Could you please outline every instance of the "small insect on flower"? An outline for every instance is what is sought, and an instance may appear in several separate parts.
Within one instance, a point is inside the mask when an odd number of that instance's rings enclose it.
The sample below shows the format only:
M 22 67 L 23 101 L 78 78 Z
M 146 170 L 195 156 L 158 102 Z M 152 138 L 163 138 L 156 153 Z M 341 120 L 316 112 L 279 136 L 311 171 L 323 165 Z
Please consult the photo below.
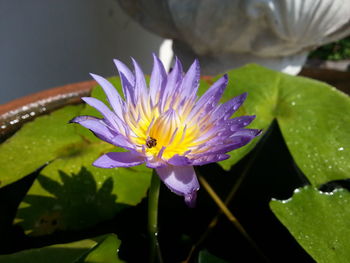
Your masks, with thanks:
M 104 168 L 129 167 L 145 163 L 147 167 L 155 169 L 160 178 L 170 190 L 179 195 L 184 196 L 185 202 L 190 206 L 194 206 L 199 185 L 193 166 L 206 164 L 224 160 L 230 157 L 226 153 L 245 145 L 262 132 L 256 129 L 245 129 L 254 120 L 255 116 L 242 116 L 234 118 L 230 118 L 235 111 L 239 108 L 247 97 L 246 93 L 236 97 L 222 104 L 218 104 L 221 97 L 227 85 L 228 79 L 227 74 L 220 78 L 199 98 L 197 94 L 200 76 L 200 67 L 196 59 L 185 75 L 180 61 L 176 58 L 173 70 L 167 75 L 163 65 L 158 58 L 154 55 L 154 64 L 148 89 L 142 70 L 133 59 L 134 73 L 129 70 L 127 66 L 118 60 L 114 60 L 119 73 L 125 100 L 121 97 L 112 84 L 105 79 L 95 74 L 90 74 L 99 83 L 105 92 L 111 108 L 95 98 L 87 97 L 82 98 L 86 103 L 95 108 L 103 115 L 102 119 L 90 116 L 81 116 L 74 118 L 72 122 L 77 123 L 89 129 L 99 138 L 111 144 L 128 150 L 128 152 L 111 152 L 103 155 L 92 164 Z
M 157 145 L 157 140 L 153 138 L 148 136 L 146 140 L 146 146 L 149 148 L 151 148 Z

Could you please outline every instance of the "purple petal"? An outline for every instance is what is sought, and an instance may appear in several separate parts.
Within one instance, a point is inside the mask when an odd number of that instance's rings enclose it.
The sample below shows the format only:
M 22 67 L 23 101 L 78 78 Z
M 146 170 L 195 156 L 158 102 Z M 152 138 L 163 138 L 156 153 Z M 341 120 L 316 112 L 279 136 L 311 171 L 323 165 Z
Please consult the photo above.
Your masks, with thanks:
M 120 61 L 116 59 L 114 59 L 114 62 L 118 70 L 122 85 L 123 92 L 126 100 L 127 102 L 132 101 L 135 105 L 134 97 L 134 93 L 135 77 L 126 65 Z
M 182 80 L 182 72 L 183 74 L 181 62 L 175 56 L 175 62 L 174 67 L 170 73 L 168 75 L 166 86 L 164 90 L 163 96 L 161 98 L 161 109 L 164 109 L 164 106 L 167 100 L 173 98 Z
M 189 206 L 187 207 L 194 208 L 196 204 L 197 195 L 197 191 L 194 192 L 190 195 L 188 195 L 184 196 L 185 203 Z
M 247 93 L 244 93 L 238 96 L 237 96 L 221 105 L 217 108 L 213 114 L 213 120 L 226 120 L 231 117 L 234 112 L 242 105 L 245 100 L 247 96 Z
M 125 125 L 121 119 L 107 107 L 104 103 L 97 99 L 92 97 L 82 97 L 81 99 L 91 106 L 93 107 L 100 112 L 107 121 L 108 121 L 120 134 L 123 129 Z
M 257 116 L 253 115 L 251 116 L 242 116 L 227 120 L 224 124 L 225 126 L 229 127 L 231 131 L 235 131 L 239 129 L 243 128 L 250 124 L 256 117 Z
M 146 161 L 146 165 L 148 168 L 157 169 L 155 168 L 160 168 L 168 166 L 169 165 L 162 160 L 163 159 L 160 159 L 156 160 L 148 160 Z
M 237 131 L 230 137 L 239 137 L 237 136 L 248 137 L 253 138 L 260 135 L 262 131 L 263 130 L 257 129 L 241 129 Z
M 170 190 L 179 195 L 184 196 L 185 201 L 188 205 L 194 207 L 196 198 L 196 192 L 200 189 L 199 184 L 194 170 L 192 166 L 169 166 L 171 165 L 161 168 L 157 168 L 156 170 L 160 178 Z
M 191 165 L 191 161 L 186 157 L 184 156 L 180 156 L 177 154 L 175 155 L 167 161 L 170 164 L 176 166 L 187 166 Z
M 150 94 L 153 104 L 156 104 L 157 95 L 159 94 L 159 98 L 162 97 L 164 90 L 166 82 L 167 77 L 166 72 L 162 63 L 159 59 L 158 57 L 157 57 L 153 54 L 154 63 L 150 80 Z
M 106 168 L 125 167 L 130 167 L 134 166 L 139 165 L 145 162 L 144 158 L 138 154 L 134 152 L 110 152 L 108 153 L 103 155 L 96 160 L 93 164 L 94 166 L 102 168 Z
M 224 154 L 210 154 L 212 155 L 207 155 L 197 158 L 192 161 L 193 165 L 203 165 L 211 163 L 216 162 L 222 161 L 227 159 L 230 158 L 230 155 Z
M 226 153 L 241 147 L 245 145 L 251 141 L 253 139 L 261 134 L 261 130 L 255 129 L 242 129 L 236 132 L 228 138 L 224 140 L 224 144 L 216 147 L 215 153 Z
M 134 85 L 135 81 L 134 75 L 132 73 L 126 65 L 122 62 L 116 59 L 113 60 L 118 70 L 119 74 L 120 74 L 124 75 L 125 79 L 132 85 Z
M 134 150 L 135 146 L 126 139 L 126 137 L 122 135 L 117 135 L 112 139 L 110 143 L 116 146 L 123 148 L 127 150 Z
M 138 97 L 136 98 L 136 102 L 138 102 L 141 98 L 146 97 L 147 97 L 148 93 L 148 91 L 144 75 L 141 68 L 137 62 L 132 58 L 132 60 L 135 72 L 135 92 Z
M 196 59 L 190 67 L 188 71 L 185 75 L 182 82 L 182 89 L 181 94 L 183 98 L 190 97 L 194 94 L 194 96 L 197 92 L 199 86 L 200 72 L 200 68 L 198 59 Z
M 109 102 L 112 107 L 114 111 L 118 116 L 121 120 L 123 117 L 123 113 L 124 101 L 123 101 L 115 87 L 107 80 L 100 76 L 90 73 L 90 74 L 98 83 L 101 86 L 105 93 Z
M 90 116 L 79 116 L 69 121 L 72 123 L 77 123 L 90 130 L 99 138 L 107 142 L 112 143 L 113 138 L 119 134 L 108 127 L 108 123 L 107 125 L 103 120 L 104 119 L 100 119 Z
M 247 144 L 253 139 L 261 134 L 261 130 L 255 129 L 242 129 L 235 132 L 230 131 L 231 135 L 229 136 L 219 136 L 203 144 L 204 147 L 208 148 L 208 150 L 202 153 L 191 156 L 191 159 L 197 159 L 204 156 L 210 155 L 223 154 L 239 148 Z
M 226 73 L 225 75 L 216 81 L 200 98 L 196 103 L 195 107 L 189 116 L 189 119 L 193 118 L 195 114 L 197 114 L 199 110 L 205 113 L 206 113 L 212 110 L 218 103 L 226 87 L 228 82 L 228 77 Z

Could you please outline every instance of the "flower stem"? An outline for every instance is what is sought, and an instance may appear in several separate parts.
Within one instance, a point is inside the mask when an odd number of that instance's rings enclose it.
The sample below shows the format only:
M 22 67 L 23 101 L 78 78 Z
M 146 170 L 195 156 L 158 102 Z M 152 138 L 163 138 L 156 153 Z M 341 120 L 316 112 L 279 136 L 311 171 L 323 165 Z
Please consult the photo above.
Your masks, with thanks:
M 227 207 L 226 205 L 216 193 L 210 185 L 203 176 L 199 175 L 198 178 L 202 185 L 223 213 L 227 218 L 236 228 L 244 237 L 256 251 L 261 257 L 265 262 L 270 262 L 266 257 L 264 254 L 247 232 L 238 220 Z
M 150 189 L 148 199 L 148 229 L 150 241 L 150 249 L 149 251 L 150 255 L 149 262 L 151 263 L 162 262 L 159 246 L 157 235 L 158 235 L 158 205 L 160 185 L 160 180 L 155 170 L 153 170 Z

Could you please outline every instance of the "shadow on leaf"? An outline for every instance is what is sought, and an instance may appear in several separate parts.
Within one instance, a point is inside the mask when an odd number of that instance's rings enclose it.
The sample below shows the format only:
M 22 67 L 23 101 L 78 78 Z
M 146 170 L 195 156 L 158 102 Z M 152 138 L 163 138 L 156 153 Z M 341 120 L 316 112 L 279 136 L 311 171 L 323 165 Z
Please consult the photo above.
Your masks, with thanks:
M 69 175 L 61 171 L 58 171 L 61 183 L 41 174 L 36 178 L 44 191 L 34 195 L 29 193 L 24 199 L 24 204 L 19 210 L 17 216 L 17 220 L 27 233 L 33 236 L 38 236 L 51 234 L 56 231 L 77 230 L 92 226 L 102 221 L 110 219 L 126 205 L 116 204 L 117 196 L 112 193 L 113 187 L 113 178 L 106 179 L 99 187 L 92 175 L 84 166 L 78 173 Z

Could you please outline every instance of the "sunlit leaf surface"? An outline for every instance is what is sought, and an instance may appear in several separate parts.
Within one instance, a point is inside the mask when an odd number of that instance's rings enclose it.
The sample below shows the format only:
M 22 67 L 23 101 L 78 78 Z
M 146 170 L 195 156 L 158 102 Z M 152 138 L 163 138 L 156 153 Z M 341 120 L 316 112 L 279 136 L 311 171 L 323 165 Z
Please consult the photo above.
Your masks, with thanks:
M 0 174 L 1 187 L 16 181 L 25 176 L 31 173 L 44 164 L 57 158 L 67 158 L 75 153 L 78 149 L 74 148 L 82 141 L 80 136 L 75 132 L 75 128 L 71 125 L 68 125 L 68 121 L 78 114 L 83 109 L 83 105 L 77 106 L 69 106 L 62 109 L 35 119 L 35 121 L 26 124 L 17 133 L 0 145 L 0 165 L 1 169 Z
M 217 257 L 213 255 L 207 251 L 204 250 L 199 253 L 198 262 L 199 263 L 226 263 L 228 262 L 224 260 Z
M 224 101 L 244 92 L 248 92 L 248 99 L 236 115 L 257 115 L 256 120 L 252 123 L 251 128 L 260 128 L 266 131 L 273 119 L 277 119 L 287 145 L 296 163 L 313 185 L 317 185 L 339 179 L 349 178 L 350 172 L 350 101 L 349 97 L 326 84 L 306 78 L 292 76 L 266 69 L 256 65 L 250 65 L 229 72 L 229 86 L 224 95 Z M 232 158 L 219 163 L 227 170 L 253 148 L 258 139 L 254 139 L 254 142 L 240 149 L 231 152 Z M 202 81 L 202 89 L 206 89 L 213 80 Z
M 117 236 L 113 234 L 110 234 L 101 242 L 96 246 L 90 250 L 87 254 L 82 256 L 81 258 L 74 262 L 75 263 L 121 263 L 125 261 L 120 260 L 117 254 L 120 243 L 121 243 Z
M 344 189 L 338 189 L 330 193 L 323 193 L 310 186 L 296 190 L 292 198 L 284 201 L 271 200 L 270 207 L 278 218 L 288 229 L 301 246 L 319 263 L 344 263 L 349 262 L 350 254 L 350 192 Z

